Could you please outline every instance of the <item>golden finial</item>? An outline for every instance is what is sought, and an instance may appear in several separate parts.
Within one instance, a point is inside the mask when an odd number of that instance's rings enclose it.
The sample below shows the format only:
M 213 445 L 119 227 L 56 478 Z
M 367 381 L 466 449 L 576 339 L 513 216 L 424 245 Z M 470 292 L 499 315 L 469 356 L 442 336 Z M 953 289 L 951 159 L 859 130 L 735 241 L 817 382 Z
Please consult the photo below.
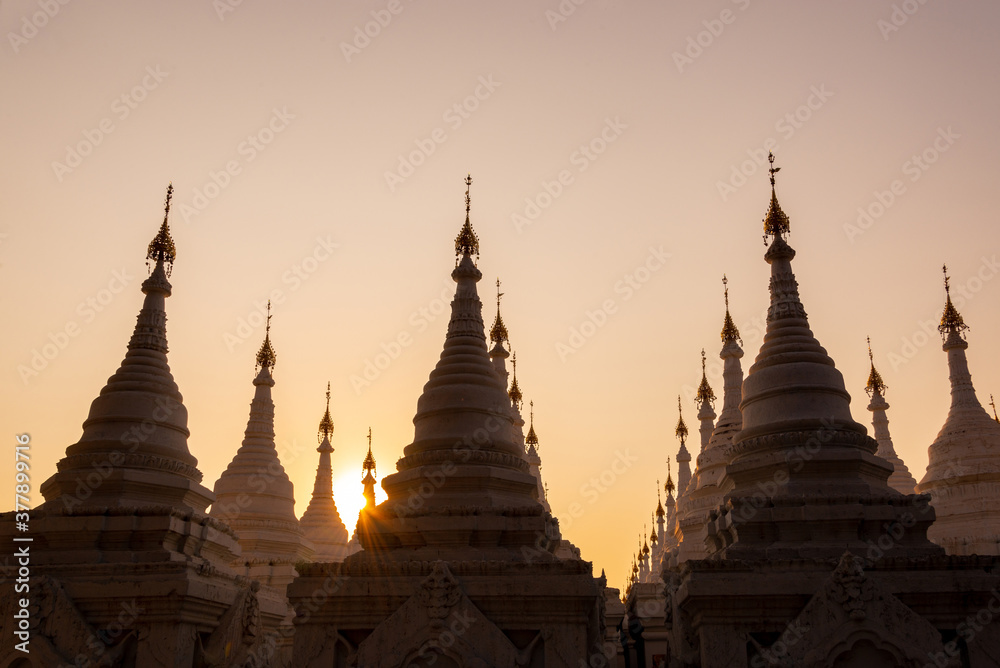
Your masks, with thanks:
M 465 181 L 467 188 L 465 197 L 466 205 L 466 218 L 463 226 L 455 242 L 457 260 L 456 265 L 463 255 L 468 254 L 470 255 L 475 254 L 478 261 L 479 257 L 479 240 L 471 225 L 470 218 L 471 199 L 469 190 L 472 182 L 471 175 L 468 175 Z
M 706 369 L 706 354 L 704 349 L 701 350 L 703 376 L 697 391 L 696 399 L 703 407 L 707 401 L 714 408 L 715 395 L 707 380 Z
M 651 525 L 652 527 L 649 539 L 654 548 L 657 544 L 658 540 L 655 527 L 655 519 L 651 514 Z
M 275 364 L 277 358 L 269 338 L 269 334 L 271 317 L 271 306 L 270 299 L 267 303 L 266 332 L 264 341 L 256 356 L 256 361 L 258 370 L 263 367 L 272 368 Z
M 648 543 L 645 539 L 646 526 L 644 523 L 643 531 L 644 541 L 642 551 L 644 558 L 649 556 L 650 551 Z
M 523 396 L 518 384 L 516 374 L 516 352 L 515 352 L 512 359 L 513 373 L 513 378 L 511 386 L 508 392 L 508 395 L 514 407 L 519 410 L 523 404 Z
M 330 390 L 330 383 L 329 380 L 326 392 L 326 410 L 319 424 L 318 433 L 318 442 L 322 444 L 325 439 L 329 439 L 332 435 L 334 431 L 334 425 L 329 411 L 331 393 Z
M 501 282 L 498 277 L 496 282 L 497 288 L 497 313 L 492 327 L 490 333 L 490 338 L 491 342 L 496 343 L 509 342 L 508 331 L 502 319 L 500 308 L 501 297 L 505 294 L 500 291 Z
M 766 245 L 768 237 L 779 237 L 783 238 L 789 231 L 789 218 L 782 210 L 776 196 L 775 185 L 775 174 L 782 168 L 778 167 L 774 167 L 774 156 L 772 152 L 769 152 L 768 160 L 771 165 L 769 169 L 770 181 L 772 188 L 772 195 L 769 207 L 764 220 L 764 240 Z
M 724 287 L 724 297 L 726 310 L 723 328 L 721 334 L 722 342 L 725 344 L 736 340 L 741 346 L 743 344 L 740 334 L 731 317 L 729 309 L 728 288 L 728 280 L 725 273 L 722 280 Z
M 1000 418 L 997 414 L 997 410 L 996 406 L 994 402 L 993 396 L 991 393 L 990 398 L 991 399 L 990 404 L 994 411 L 994 418 L 996 422 L 1000 423 Z
M 668 465 L 668 477 L 666 482 L 664 486 L 664 490 L 668 493 L 668 497 L 673 493 L 676 488 L 675 484 L 672 480 L 671 469 L 671 460 L 669 457 L 667 461 Z
M 363 462 L 363 471 L 366 473 L 365 478 L 370 476 L 374 479 L 376 472 L 376 463 L 371 450 L 372 438 L 372 429 L 369 427 L 367 438 L 368 438 L 368 449 L 367 454 Z
M 679 420 L 676 427 L 675 432 L 676 437 L 680 439 L 682 448 L 684 445 L 689 432 L 683 419 L 680 394 L 678 396 L 678 402 Z
M 880 395 L 884 395 L 887 388 L 881 376 L 874 366 L 872 349 L 870 343 L 870 337 L 867 337 L 869 360 L 870 358 L 870 373 L 867 384 L 865 389 L 869 396 L 873 396 L 876 392 Z
M 166 276 L 170 275 L 176 255 L 176 248 L 170 235 L 168 219 L 173 190 L 172 182 L 168 186 L 165 201 L 165 215 L 157 234 L 149 244 L 147 250 L 147 267 L 151 273 L 150 261 L 157 263 L 161 261 L 166 264 Z
M 530 422 L 529 431 L 526 437 L 526 443 L 529 445 L 534 445 L 537 449 L 538 443 L 538 439 L 533 427 L 533 399 L 530 403 Z
M 969 328 L 964 322 L 962 317 L 954 306 L 950 298 L 950 278 L 947 271 L 947 266 L 943 264 L 944 282 L 946 293 L 946 305 L 938 328 L 943 338 L 947 338 L 948 334 L 955 333 L 962 334 Z
M 665 512 L 662 505 L 662 501 L 660 495 L 660 484 L 657 478 L 657 492 L 658 502 L 657 507 L 655 513 L 657 517 L 663 517 L 665 514 Z

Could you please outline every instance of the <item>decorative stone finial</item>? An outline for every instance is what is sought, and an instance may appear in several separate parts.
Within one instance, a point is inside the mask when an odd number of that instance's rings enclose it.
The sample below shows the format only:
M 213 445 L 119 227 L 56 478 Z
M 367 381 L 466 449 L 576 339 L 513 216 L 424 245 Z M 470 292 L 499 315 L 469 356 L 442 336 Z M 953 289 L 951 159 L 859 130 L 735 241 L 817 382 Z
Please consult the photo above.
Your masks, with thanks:
M 176 255 L 176 248 L 170 235 L 168 219 L 173 190 L 172 183 L 169 183 L 165 199 L 165 215 L 158 232 L 147 248 L 147 268 L 151 274 L 153 267 L 149 267 L 151 261 L 155 264 L 164 263 L 166 274 L 169 278 Z
M 873 355 L 870 343 L 870 337 L 867 338 L 868 346 L 868 352 L 871 366 L 869 378 L 865 389 L 868 395 L 872 396 L 876 393 L 883 396 L 887 387 L 884 383 L 881 376 L 874 366 L 873 359 Z
M 322 443 L 324 439 L 329 439 L 332 435 L 334 431 L 334 426 L 330 412 L 330 399 L 331 395 L 330 388 L 330 383 L 329 380 L 326 392 L 326 410 L 319 424 L 318 433 L 318 442 Z
M 518 384 L 516 374 L 516 352 L 514 352 L 512 359 L 513 373 L 513 377 L 511 386 L 508 392 L 508 395 L 514 407 L 519 410 L 523 403 L 523 396 Z
M 964 331 L 969 329 L 962 317 L 954 306 L 950 298 L 950 278 L 947 271 L 947 266 L 943 264 L 944 282 L 946 293 L 946 305 L 938 329 L 945 341 L 950 335 L 955 334 L 961 336 L 964 340 Z
M 502 319 L 500 308 L 501 297 L 505 294 L 500 291 L 501 282 L 498 277 L 496 282 L 497 288 L 497 310 L 496 317 L 490 332 L 490 339 L 492 343 L 500 344 L 509 341 L 508 331 Z
M 681 441 L 681 446 L 684 447 L 688 433 L 688 429 L 683 419 L 681 403 L 681 398 L 678 394 L 678 402 L 679 420 L 676 427 L 675 432 L 676 437 Z
M 526 437 L 525 441 L 527 445 L 538 447 L 538 439 L 536 434 L 533 428 L 533 399 L 530 403 L 530 422 L 529 431 Z
M 270 299 L 267 303 L 266 329 L 265 338 L 257 354 L 256 359 L 257 369 L 266 368 L 273 369 L 276 361 L 276 355 L 269 338 L 270 322 L 272 317 L 270 311 L 271 306 Z
M 703 407 L 707 402 L 714 408 L 715 395 L 707 380 L 706 369 L 706 354 L 703 348 L 701 352 L 703 374 L 702 379 L 697 391 L 696 399 Z
M 771 166 L 769 169 L 770 181 L 772 188 L 772 195 L 769 207 L 764 220 L 764 241 L 766 246 L 769 237 L 779 237 L 783 239 L 789 231 L 789 218 L 782 210 L 776 196 L 775 185 L 775 174 L 782 168 L 773 166 L 774 160 L 773 153 L 769 152 L 768 160 Z
M 470 255 L 475 254 L 477 261 L 479 258 L 479 240 L 471 225 L 470 218 L 471 199 L 469 190 L 472 182 L 471 175 L 468 175 L 465 181 L 467 188 L 465 197 L 466 205 L 466 218 L 462 228 L 455 241 L 456 254 L 457 258 L 456 263 L 465 255 Z
M 722 280 L 724 287 L 724 295 L 726 310 L 723 328 L 721 334 L 723 344 L 735 341 L 742 345 L 742 340 L 739 332 L 731 317 L 729 309 L 728 290 L 728 280 L 725 273 Z

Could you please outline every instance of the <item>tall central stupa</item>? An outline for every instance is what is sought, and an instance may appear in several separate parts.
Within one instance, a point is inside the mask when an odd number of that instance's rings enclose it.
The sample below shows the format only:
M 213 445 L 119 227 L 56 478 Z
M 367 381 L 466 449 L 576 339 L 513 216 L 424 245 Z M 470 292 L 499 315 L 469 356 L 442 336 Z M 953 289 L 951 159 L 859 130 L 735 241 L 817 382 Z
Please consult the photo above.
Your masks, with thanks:
M 479 241 L 470 220 L 470 178 L 466 179 L 466 218 L 455 241 L 457 263 L 451 274 L 457 285 L 442 353 L 417 403 L 414 441 L 405 447 L 394 472 L 381 481 L 389 499 L 362 512 L 356 531 L 363 550 L 339 564 L 306 564 L 289 590 L 290 601 L 297 609 L 294 664 L 306 668 L 335 665 L 384 666 L 462 666 L 513 665 L 575 666 L 602 648 L 602 584 L 593 577 L 591 564 L 577 559 L 561 559 L 553 554 L 560 540 L 557 521 L 543 508 L 523 445 L 514 439 L 516 417 L 506 384 L 489 357 L 481 301 L 477 293 Z M 315 593 L 325 589 L 330 595 L 317 604 Z

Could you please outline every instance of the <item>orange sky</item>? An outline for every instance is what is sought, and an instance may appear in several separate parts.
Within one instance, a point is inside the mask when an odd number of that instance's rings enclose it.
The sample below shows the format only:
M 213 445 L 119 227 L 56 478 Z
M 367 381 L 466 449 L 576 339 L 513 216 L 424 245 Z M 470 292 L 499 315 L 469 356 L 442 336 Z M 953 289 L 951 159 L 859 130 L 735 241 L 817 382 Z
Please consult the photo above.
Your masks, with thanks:
M 381 479 L 411 440 L 416 399 L 441 350 L 452 288 L 453 240 L 463 219 L 463 176 L 472 172 L 472 218 L 482 244 L 484 319 L 492 323 L 495 278 L 504 280 L 504 316 L 519 358 L 519 384 L 534 403 L 545 478 L 565 535 L 620 586 L 676 444 L 673 433 L 679 391 L 693 433 L 701 347 L 717 362 L 722 314 L 721 275 L 729 275 L 733 317 L 743 332 L 748 369 L 760 343 L 768 275 L 760 224 L 769 195 L 763 157 L 775 148 L 781 203 L 791 219 L 796 274 L 813 330 L 846 377 L 856 419 L 866 424 L 867 334 L 888 387 L 890 425 L 898 451 L 918 479 L 948 406 L 947 362 L 933 330 L 943 305 L 940 265 L 949 262 L 959 308 L 971 327 L 969 361 L 981 400 L 1000 390 L 1000 360 L 989 347 L 1000 327 L 1000 241 L 995 210 L 1000 6 L 993 2 L 929 3 L 856 0 L 834 3 L 716 2 L 300 2 L 102 3 L 8 0 L 0 5 L 4 195 L 0 203 L 0 305 L 5 315 L 1 427 L 12 449 L 17 432 L 31 434 L 33 495 L 80 433 L 90 402 L 121 361 L 141 300 L 145 246 L 157 229 L 166 182 L 176 185 L 173 233 L 178 249 L 168 310 L 171 366 L 190 413 L 190 446 L 210 488 L 240 444 L 252 391 L 254 355 L 263 335 L 258 308 L 272 295 L 277 444 L 304 511 L 316 466 L 315 433 L 327 380 L 332 381 L 337 502 L 357 509 L 366 431 L 371 426 Z M 599 482 L 621 451 L 636 459 L 610 486 Z M 0 492 L 13 496 L 13 470 L 0 477 Z M 719 364 L 710 379 L 720 395 Z

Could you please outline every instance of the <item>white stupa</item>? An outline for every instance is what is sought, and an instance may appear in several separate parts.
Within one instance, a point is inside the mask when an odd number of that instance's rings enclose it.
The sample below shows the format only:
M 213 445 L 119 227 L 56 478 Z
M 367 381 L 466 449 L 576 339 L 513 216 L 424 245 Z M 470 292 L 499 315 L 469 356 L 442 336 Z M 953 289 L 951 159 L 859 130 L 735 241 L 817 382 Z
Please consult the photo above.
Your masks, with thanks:
M 937 518 L 928 532 L 930 538 L 945 548 L 949 554 L 973 554 L 1000 555 L 1000 506 L 997 501 L 1000 496 L 1000 425 L 988 415 L 976 396 L 968 366 L 965 333 L 968 327 L 951 301 L 949 279 L 945 266 L 946 303 L 939 328 L 943 338 L 943 350 L 947 353 L 951 386 L 951 406 L 945 423 L 929 449 L 929 461 L 926 473 L 918 486 L 918 491 L 930 493 Z
M 348 554 L 348 532 L 335 503 L 333 491 L 331 456 L 334 451 L 330 440 L 334 431 L 334 426 L 330 412 L 330 386 L 328 382 L 326 397 L 326 410 L 320 421 L 317 438 L 319 442 L 318 451 L 320 455 L 312 496 L 307 508 L 299 520 L 299 524 L 305 536 L 313 545 L 315 550 L 314 561 L 323 562 L 339 562 Z
M 893 472 L 888 481 L 889 486 L 903 494 L 911 494 L 915 493 L 916 482 L 903 461 L 895 451 L 888 427 L 888 419 L 885 413 L 889 406 L 884 397 L 887 387 L 883 381 L 881 376 L 875 368 L 869 339 L 869 355 L 871 367 L 867 384 L 865 388 L 871 399 L 867 409 L 873 413 L 874 437 L 878 443 L 877 455 L 888 462 L 893 466 Z

